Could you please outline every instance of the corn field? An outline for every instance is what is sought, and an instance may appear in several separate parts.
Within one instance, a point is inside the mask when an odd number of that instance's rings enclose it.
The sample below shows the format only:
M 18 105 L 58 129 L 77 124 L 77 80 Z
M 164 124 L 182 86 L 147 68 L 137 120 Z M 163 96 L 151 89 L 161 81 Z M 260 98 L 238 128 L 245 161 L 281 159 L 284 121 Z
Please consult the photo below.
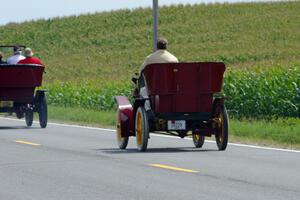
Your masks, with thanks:
M 284 68 L 277 67 L 270 69 L 251 69 L 251 71 L 239 70 L 232 71 L 226 75 L 223 87 L 224 95 L 228 97 L 227 103 L 227 107 L 234 116 L 243 117 L 253 117 L 257 118 L 266 117 L 300 117 L 300 71 L 298 67 Z
M 242 117 L 267 118 L 272 117 L 300 117 L 300 68 L 296 66 L 288 68 L 279 67 L 267 68 L 251 68 L 251 71 L 244 70 L 229 70 L 225 75 L 223 87 L 223 95 L 227 97 L 226 104 L 227 108 L 231 116 Z M 114 96 L 118 95 L 131 96 L 132 86 L 130 83 L 117 83 L 101 84 L 97 85 L 93 84 L 86 84 L 76 85 L 69 83 L 63 84 L 53 84 L 48 86 L 49 93 L 48 96 L 49 104 L 58 106 L 73 107 L 79 107 L 100 110 L 113 110 L 115 107 Z

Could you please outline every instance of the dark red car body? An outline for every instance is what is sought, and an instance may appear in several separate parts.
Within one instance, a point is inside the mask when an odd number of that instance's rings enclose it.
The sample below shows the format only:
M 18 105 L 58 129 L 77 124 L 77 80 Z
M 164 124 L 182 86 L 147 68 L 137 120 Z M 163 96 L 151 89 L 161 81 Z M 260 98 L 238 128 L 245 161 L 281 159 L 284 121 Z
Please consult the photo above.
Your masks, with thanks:
M 33 112 L 38 112 L 39 115 L 40 127 L 45 128 L 47 124 L 47 101 L 46 97 L 45 90 L 37 90 L 36 88 L 42 85 L 43 75 L 45 71 L 45 67 L 43 65 L 29 64 L 7 64 L 4 62 L 0 64 L 0 112 L 5 113 L 16 113 L 17 118 L 22 118 L 25 116 L 27 126 L 31 126 L 33 121 Z M 11 50 L 17 48 L 19 52 L 26 47 L 23 45 L 6 45 L 4 46 L 0 46 L 0 48 L 9 49 Z

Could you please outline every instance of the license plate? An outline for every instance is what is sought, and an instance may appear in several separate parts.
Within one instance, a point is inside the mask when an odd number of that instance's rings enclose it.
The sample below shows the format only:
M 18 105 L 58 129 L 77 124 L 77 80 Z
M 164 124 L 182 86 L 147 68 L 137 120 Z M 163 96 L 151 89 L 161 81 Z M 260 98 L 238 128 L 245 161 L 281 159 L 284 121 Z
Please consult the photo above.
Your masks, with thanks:
M 185 130 L 186 128 L 186 121 L 184 120 L 171 120 L 169 121 L 168 122 L 168 130 Z
M 0 101 L 0 107 L 13 107 L 13 101 Z

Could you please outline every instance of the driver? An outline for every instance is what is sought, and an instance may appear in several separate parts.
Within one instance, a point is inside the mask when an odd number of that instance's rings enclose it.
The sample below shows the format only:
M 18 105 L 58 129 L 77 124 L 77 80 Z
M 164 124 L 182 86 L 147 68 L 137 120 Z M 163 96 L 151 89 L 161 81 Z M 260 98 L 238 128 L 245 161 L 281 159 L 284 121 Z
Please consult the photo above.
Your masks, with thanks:
M 173 55 L 167 51 L 167 47 L 168 43 L 166 39 L 164 38 L 160 38 L 157 43 L 157 50 L 153 53 L 148 56 L 140 68 L 140 75 L 142 71 L 147 65 L 155 63 L 177 63 L 179 62 L 177 58 Z

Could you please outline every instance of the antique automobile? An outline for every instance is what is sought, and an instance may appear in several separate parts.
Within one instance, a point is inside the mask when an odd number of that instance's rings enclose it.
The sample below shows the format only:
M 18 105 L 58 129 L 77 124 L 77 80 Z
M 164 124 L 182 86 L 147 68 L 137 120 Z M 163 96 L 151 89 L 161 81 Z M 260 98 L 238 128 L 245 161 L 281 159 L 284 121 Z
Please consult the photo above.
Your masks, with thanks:
M 46 96 L 44 90 L 36 90 L 37 87 L 41 86 L 44 72 L 45 68 L 41 65 L 29 64 L 10 64 L 0 63 L 0 113 L 16 113 L 17 118 L 21 118 L 25 117 L 26 125 L 31 126 L 33 122 L 34 112 L 38 112 L 40 127 L 44 129 L 47 125 L 47 101 Z M 16 45 L 7 45 L 5 46 L 0 46 L 0 49 L 14 48 Z M 21 48 L 25 48 L 25 45 L 17 45 Z
M 225 150 L 228 142 L 228 118 L 226 109 L 224 103 L 224 99 L 221 95 L 222 84 L 225 67 L 224 63 L 216 62 L 201 62 L 197 63 L 181 63 L 151 64 L 145 67 L 137 81 L 137 85 L 139 85 L 140 91 L 145 90 L 147 95 L 134 95 L 132 105 L 126 96 L 116 96 L 115 98 L 118 105 L 116 124 L 117 128 L 117 141 L 120 149 L 126 149 L 130 135 L 136 137 L 137 146 L 139 151 L 146 151 L 151 132 L 163 133 L 167 133 L 178 136 L 182 138 L 191 135 L 196 148 L 201 148 L 205 140 L 205 136 L 210 137 L 214 135 L 216 139 L 216 143 L 219 150 Z

